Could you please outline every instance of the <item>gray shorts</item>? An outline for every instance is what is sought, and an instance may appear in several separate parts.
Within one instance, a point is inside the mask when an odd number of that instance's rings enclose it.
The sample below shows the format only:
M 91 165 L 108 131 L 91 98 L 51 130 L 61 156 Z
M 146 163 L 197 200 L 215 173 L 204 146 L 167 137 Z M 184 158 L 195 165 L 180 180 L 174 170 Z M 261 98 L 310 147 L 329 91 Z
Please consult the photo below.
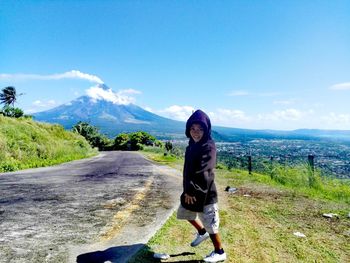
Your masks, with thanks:
M 194 220 L 198 219 L 203 223 L 204 227 L 209 234 L 215 234 L 219 232 L 219 215 L 218 206 L 216 202 L 215 204 L 211 204 L 204 206 L 204 208 L 203 212 L 196 212 L 185 209 L 180 203 L 180 205 L 177 211 L 177 219 L 188 220 Z

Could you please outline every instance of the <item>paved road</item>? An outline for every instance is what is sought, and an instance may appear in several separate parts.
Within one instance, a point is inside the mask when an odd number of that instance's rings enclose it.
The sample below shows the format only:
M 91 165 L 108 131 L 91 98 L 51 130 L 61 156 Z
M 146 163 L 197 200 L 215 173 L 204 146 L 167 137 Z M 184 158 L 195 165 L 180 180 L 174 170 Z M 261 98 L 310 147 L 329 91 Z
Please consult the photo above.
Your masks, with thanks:
M 15 262 L 60 262 L 97 262 L 126 262 L 128 257 L 143 245 L 155 232 L 167 218 L 177 205 L 177 201 L 181 186 L 181 177 L 178 172 L 168 167 L 156 165 L 135 152 L 104 152 L 96 157 L 72 162 L 52 167 L 33 169 L 12 173 L 0 174 L 0 262 L 6 263 Z

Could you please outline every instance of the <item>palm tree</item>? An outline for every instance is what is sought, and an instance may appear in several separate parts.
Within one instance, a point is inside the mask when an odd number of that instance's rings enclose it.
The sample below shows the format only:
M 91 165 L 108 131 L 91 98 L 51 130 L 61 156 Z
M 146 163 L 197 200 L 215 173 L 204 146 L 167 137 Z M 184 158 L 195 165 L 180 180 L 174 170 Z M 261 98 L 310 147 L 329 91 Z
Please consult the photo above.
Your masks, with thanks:
M 9 86 L 5 88 L 4 88 L 0 94 L 0 103 L 5 104 L 5 106 L 10 106 L 12 103 L 12 107 L 14 107 L 14 103 L 16 102 L 18 96 L 24 95 L 22 94 L 24 93 L 18 94 L 17 95 L 16 91 L 15 87 Z

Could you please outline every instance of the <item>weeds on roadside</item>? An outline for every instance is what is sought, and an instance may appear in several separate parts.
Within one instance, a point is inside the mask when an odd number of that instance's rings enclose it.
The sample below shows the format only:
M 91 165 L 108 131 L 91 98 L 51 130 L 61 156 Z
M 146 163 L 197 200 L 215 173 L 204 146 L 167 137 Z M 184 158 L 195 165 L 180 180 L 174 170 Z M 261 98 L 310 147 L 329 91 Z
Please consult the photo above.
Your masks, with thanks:
M 223 164 L 216 169 L 217 185 L 219 192 L 220 220 L 222 238 L 228 258 L 227 262 L 348 262 L 350 256 L 348 211 L 350 196 L 350 182 L 320 177 L 316 170 L 310 183 L 308 167 L 275 167 L 274 175 L 255 173 L 249 174 L 247 170 L 233 169 L 229 170 Z M 153 259 L 153 253 L 165 253 L 179 255 L 185 252 L 192 253 L 185 256 L 172 257 L 166 262 L 200 262 L 204 255 L 212 249 L 210 242 L 204 242 L 201 246 L 194 248 L 189 247 L 193 231 L 190 225 L 176 219 L 174 214 L 148 243 L 130 262 L 160 262 Z M 238 191 L 232 194 L 223 191 L 227 185 L 237 187 Z M 328 219 L 323 217 L 322 213 L 338 213 L 339 218 Z M 304 233 L 307 238 L 299 238 L 292 234 L 297 231 Z M 173 160 L 180 163 L 183 161 Z
M 92 149 L 85 139 L 79 135 L 64 130 L 63 126 L 36 122 L 27 118 L 22 118 L 16 119 L 0 116 L 0 172 L 7 172 L 21 169 L 47 166 L 87 157 L 97 154 L 97 151 Z

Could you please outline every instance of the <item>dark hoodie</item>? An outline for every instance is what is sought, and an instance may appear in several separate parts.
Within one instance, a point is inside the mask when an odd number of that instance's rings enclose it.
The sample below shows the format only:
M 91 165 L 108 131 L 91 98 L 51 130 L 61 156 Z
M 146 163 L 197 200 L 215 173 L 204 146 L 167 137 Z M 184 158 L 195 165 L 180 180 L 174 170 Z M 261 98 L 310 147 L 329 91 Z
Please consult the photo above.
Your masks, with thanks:
M 217 202 L 217 192 L 214 180 L 215 175 L 214 173 L 214 169 L 216 165 L 216 147 L 214 142 L 211 137 L 211 125 L 209 117 L 201 110 L 197 110 L 191 115 L 186 124 L 186 135 L 189 139 L 189 144 L 186 149 L 183 176 L 183 185 L 184 191 L 181 197 L 181 202 L 182 206 L 189 210 L 193 211 L 202 212 L 205 205 L 212 204 Z M 190 134 L 190 129 L 193 123 L 200 124 L 204 130 L 204 134 L 202 138 L 199 142 L 195 143 Z M 184 195 L 185 193 L 190 196 L 195 196 L 197 201 L 191 205 L 184 203 Z

